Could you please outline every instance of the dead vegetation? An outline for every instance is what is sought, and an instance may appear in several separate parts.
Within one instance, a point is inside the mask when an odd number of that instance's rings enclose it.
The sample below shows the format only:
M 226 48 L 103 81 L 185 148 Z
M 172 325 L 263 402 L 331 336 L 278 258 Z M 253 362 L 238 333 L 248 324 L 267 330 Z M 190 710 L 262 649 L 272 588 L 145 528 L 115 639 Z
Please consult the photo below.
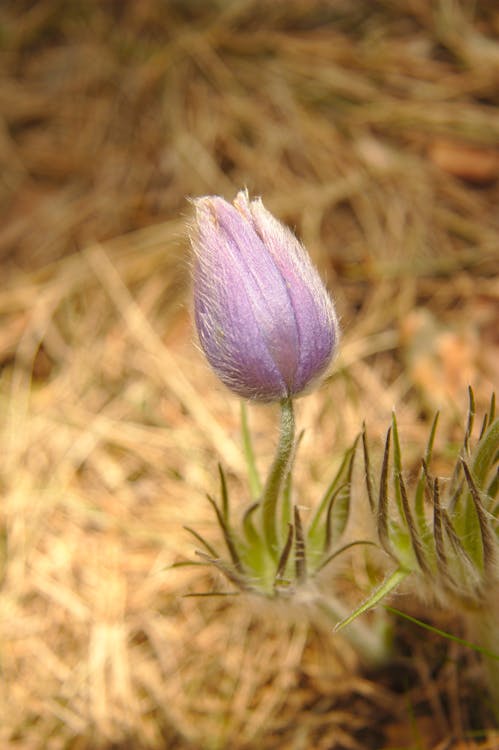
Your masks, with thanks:
M 408 456 L 416 457 L 434 408 L 442 409 L 438 459 L 445 474 L 447 447 L 456 441 L 470 383 L 481 407 L 487 403 L 497 375 L 499 121 L 497 107 L 499 13 L 490 2 L 368 0 L 184 1 L 4 0 L 0 9 L 0 204 L 2 208 L 0 316 L 1 503 L 0 518 L 0 745 L 25 750 L 72 748 L 235 748 L 460 750 L 499 747 L 474 654 L 397 620 L 395 662 L 382 673 L 368 675 L 323 622 L 310 627 L 304 616 L 240 599 L 185 599 L 182 594 L 212 586 L 205 573 L 168 569 L 172 562 L 193 552 L 183 524 L 196 525 L 209 535 L 213 524 L 203 494 L 216 483 L 216 461 L 224 461 L 234 493 L 245 493 L 237 402 L 215 382 L 194 346 L 188 316 L 187 196 L 217 193 L 229 198 L 244 184 L 299 233 L 326 278 L 341 311 L 344 345 L 331 377 L 320 391 L 299 403 L 298 418 L 306 430 L 298 479 L 300 496 L 315 498 L 337 457 L 366 421 L 371 435 L 381 435 L 395 406 Z M 250 410 L 262 467 L 271 455 L 275 414 L 269 407 Z M 417 615 L 459 634 L 461 625 L 452 614 L 419 608 Z M 359 564 L 355 584 L 366 583 Z

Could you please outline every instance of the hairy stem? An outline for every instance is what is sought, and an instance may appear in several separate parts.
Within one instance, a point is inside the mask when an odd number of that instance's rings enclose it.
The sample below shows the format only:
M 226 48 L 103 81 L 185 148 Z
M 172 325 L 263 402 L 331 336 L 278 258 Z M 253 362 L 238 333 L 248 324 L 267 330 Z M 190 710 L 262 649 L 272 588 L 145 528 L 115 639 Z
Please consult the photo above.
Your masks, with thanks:
M 273 557 L 277 558 L 279 543 L 277 530 L 278 526 L 277 517 L 278 501 L 287 478 L 293 454 L 295 438 L 295 425 L 293 403 L 291 399 L 286 399 L 281 402 L 280 436 L 276 454 L 264 487 L 262 499 L 262 515 L 263 531 L 267 548 Z

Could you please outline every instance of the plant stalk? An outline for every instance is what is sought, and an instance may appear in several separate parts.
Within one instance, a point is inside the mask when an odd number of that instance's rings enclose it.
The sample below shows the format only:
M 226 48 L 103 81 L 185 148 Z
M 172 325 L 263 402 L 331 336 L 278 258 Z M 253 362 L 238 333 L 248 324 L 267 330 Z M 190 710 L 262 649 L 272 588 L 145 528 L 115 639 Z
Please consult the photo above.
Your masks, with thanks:
M 276 454 L 264 487 L 262 498 L 262 518 L 263 532 L 267 548 L 273 558 L 277 559 L 279 553 L 278 524 L 277 514 L 279 499 L 288 476 L 293 455 L 295 440 L 295 424 L 293 404 L 292 399 L 284 399 L 281 403 L 280 435 Z

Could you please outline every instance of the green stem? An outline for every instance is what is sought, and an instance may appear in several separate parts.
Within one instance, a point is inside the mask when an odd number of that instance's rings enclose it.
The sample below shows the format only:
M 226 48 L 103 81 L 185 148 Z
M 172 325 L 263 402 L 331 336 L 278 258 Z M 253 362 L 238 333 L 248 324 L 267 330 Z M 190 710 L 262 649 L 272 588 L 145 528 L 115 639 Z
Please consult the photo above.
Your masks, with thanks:
M 287 478 L 294 449 L 295 425 L 292 399 L 286 399 L 281 402 L 280 436 L 276 454 L 264 487 L 262 499 L 262 515 L 263 531 L 267 548 L 274 558 L 278 557 L 277 510 L 279 498 Z

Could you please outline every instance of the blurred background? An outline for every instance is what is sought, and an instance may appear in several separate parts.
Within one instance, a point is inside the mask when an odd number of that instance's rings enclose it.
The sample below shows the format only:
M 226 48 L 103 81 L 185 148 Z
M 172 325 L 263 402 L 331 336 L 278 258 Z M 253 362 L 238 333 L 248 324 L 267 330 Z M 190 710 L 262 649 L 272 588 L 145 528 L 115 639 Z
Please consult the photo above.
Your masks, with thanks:
M 0 433 L 2 461 L 0 468 L 0 736 L 2 748 L 284 748 L 309 749 L 496 747 L 489 716 L 482 711 L 480 672 L 471 653 L 398 622 L 402 659 L 381 674 L 368 674 L 337 636 L 297 614 L 240 599 L 184 598 L 185 592 L 208 591 L 215 585 L 203 569 L 169 569 L 173 562 L 193 556 L 193 543 L 182 529 L 184 523 L 217 537 L 204 494 L 215 489 L 218 459 L 226 467 L 234 497 L 248 501 L 239 431 L 239 404 L 214 378 L 196 348 L 189 313 L 188 197 L 217 193 L 229 200 L 244 186 L 298 233 L 324 276 L 341 314 L 343 346 L 325 386 L 298 404 L 298 418 L 305 431 L 296 491 L 313 504 L 339 457 L 366 420 L 370 434 L 380 442 L 395 406 L 409 464 L 416 462 L 435 409 L 442 410 L 436 460 L 444 475 L 452 447 L 458 442 L 470 384 L 482 410 L 497 382 L 498 341 L 499 9 L 485 0 L 273 0 L 3 0 L 0 6 Z M 275 411 L 262 406 L 249 408 L 259 462 L 266 468 L 275 444 Z M 456 617 L 424 607 L 418 614 L 456 633 L 460 626 Z M 369 583 L 360 563 L 341 585 L 361 593 Z

